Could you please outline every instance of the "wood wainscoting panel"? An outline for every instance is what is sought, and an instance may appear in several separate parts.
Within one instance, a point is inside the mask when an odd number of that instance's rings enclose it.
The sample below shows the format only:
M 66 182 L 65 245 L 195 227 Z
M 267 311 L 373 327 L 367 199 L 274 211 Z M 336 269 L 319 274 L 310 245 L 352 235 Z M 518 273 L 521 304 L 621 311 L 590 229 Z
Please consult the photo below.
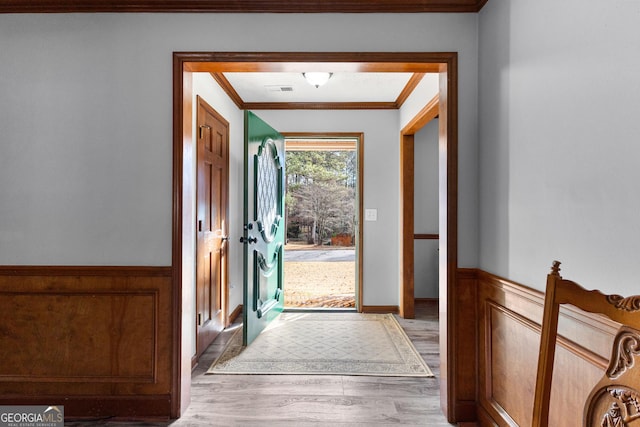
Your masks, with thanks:
M 455 412 L 457 421 L 475 421 L 477 417 L 477 406 L 476 402 L 477 388 L 477 365 L 478 357 L 477 352 L 478 344 L 477 327 L 477 270 L 475 269 L 458 269 L 455 295 L 456 299 L 455 325 L 456 329 L 456 346 L 458 350 L 455 356 L 456 381 L 455 388 Z
M 483 271 L 478 272 L 478 414 L 481 425 L 511 426 L 515 425 L 526 426 L 531 424 L 531 415 L 533 404 L 544 297 L 542 293 Z M 612 342 L 618 325 L 600 316 L 586 313 L 572 307 L 563 307 L 560 313 L 559 328 L 559 339 L 555 362 L 550 422 L 554 426 L 582 426 L 582 409 L 586 398 L 605 370 Z
M 530 425 L 532 402 L 529 398 L 532 394 L 535 387 L 535 383 L 537 360 L 537 352 L 531 344 L 536 341 L 536 330 L 527 319 L 501 306 L 487 301 L 485 308 L 485 321 L 491 334 L 486 337 L 488 340 L 486 349 L 488 362 L 486 383 L 484 389 L 486 398 L 510 420 L 521 426 Z
M 3 309 L 0 313 L 0 327 L 3 337 L 2 363 L 0 367 L 0 382 L 102 382 L 115 383 L 131 381 L 149 383 L 156 381 L 155 355 L 158 329 L 157 319 L 158 291 L 136 292 L 92 291 L 70 291 L 52 290 L 48 292 L 25 290 L 21 292 L 0 291 L 0 299 Z M 21 349 L 14 352 L 8 349 Z
M 7 403 L 37 404 L 45 396 L 58 402 L 75 402 L 65 406 L 65 416 L 169 416 L 171 391 L 173 301 L 171 267 L 50 267 L 28 266 L 12 267 L 0 266 L 0 378 L 0 404 Z

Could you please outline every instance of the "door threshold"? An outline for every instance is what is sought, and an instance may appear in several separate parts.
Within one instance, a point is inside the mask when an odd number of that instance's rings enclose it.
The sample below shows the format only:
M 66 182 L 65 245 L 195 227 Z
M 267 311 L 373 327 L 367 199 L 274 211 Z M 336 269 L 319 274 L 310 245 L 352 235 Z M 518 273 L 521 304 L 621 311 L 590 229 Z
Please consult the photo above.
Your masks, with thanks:
M 283 310 L 284 313 L 302 313 L 321 312 L 325 313 L 330 312 L 338 312 L 342 313 L 347 312 L 358 312 L 355 308 L 323 307 L 285 307 Z

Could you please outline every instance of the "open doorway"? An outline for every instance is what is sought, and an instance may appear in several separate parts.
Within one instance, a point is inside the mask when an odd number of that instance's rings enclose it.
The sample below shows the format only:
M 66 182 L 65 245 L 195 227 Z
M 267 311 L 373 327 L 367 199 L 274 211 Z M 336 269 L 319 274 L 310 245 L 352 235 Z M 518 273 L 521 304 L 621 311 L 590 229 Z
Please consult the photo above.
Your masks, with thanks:
M 436 109 L 439 120 L 439 150 L 440 258 L 439 299 L 441 376 L 440 387 L 441 406 L 450 421 L 458 420 L 461 410 L 471 409 L 473 399 L 466 399 L 459 387 L 466 379 L 468 369 L 463 369 L 462 349 L 467 341 L 471 347 L 474 341 L 461 339 L 457 327 L 458 302 L 456 297 L 458 240 L 458 60 L 456 52 L 333 53 L 195 52 L 180 52 L 173 55 L 173 119 L 174 127 L 173 150 L 173 198 L 172 257 L 174 314 L 172 320 L 174 334 L 172 353 L 174 362 L 172 371 L 171 410 L 172 416 L 177 417 L 189 403 L 192 339 L 191 321 L 195 316 L 192 281 L 189 272 L 189 266 L 193 260 L 193 247 L 183 231 L 192 229 L 190 192 L 193 173 L 189 151 L 193 141 L 192 134 L 191 79 L 194 72 L 267 71 L 306 71 L 310 63 L 318 70 L 355 70 L 359 72 L 438 72 L 440 76 L 439 102 Z M 404 205 L 412 205 L 412 192 L 413 150 L 405 149 L 413 144 L 413 132 L 424 124 L 423 115 L 419 114 L 401 133 L 401 170 L 400 261 L 400 315 L 409 318 L 413 317 L 414 288 L 413 283 L 413 258 L 405 245 L 413 244 L 413 210 Z M 409 158 L 412 166 L 405 170 Z M 249 104 L 242 104 L 242 108 L 250 108 Z M 325 106 L 314 104 L 313 109 Z
M 414 302 L 437 302 L 439 294 L 439 213 L 438 190 L 439 183 L 438 158 L 438 118 L 436 117 L 427 123 L 414 134 L 414 182 L 419 184 L 414 187 Z
M 362 134 L 285 134 L 287 188 L 285 218 L 287 233 L 284 262 L 285 309 L 313 309 L 354 310 L 360 307 L 361 272 L 360 251 L 360 211 Z

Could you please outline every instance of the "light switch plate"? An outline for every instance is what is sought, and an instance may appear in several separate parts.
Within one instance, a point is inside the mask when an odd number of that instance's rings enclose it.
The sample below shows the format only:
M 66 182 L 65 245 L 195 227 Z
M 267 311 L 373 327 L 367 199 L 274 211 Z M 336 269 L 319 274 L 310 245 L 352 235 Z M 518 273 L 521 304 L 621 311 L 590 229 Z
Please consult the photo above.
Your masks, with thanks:
M 377 221 L 377 209 L 365 209 L 365 221 Z

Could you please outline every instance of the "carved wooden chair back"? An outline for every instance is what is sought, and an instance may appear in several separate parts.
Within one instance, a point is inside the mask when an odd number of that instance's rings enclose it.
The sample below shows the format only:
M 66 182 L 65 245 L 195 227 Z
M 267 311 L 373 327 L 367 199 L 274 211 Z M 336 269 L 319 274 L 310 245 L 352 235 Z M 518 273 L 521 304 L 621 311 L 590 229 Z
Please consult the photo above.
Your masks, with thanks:
M 615 336 L 609 365 L 603 377 L 590 394 L 585 405 L 583 416 L 583 426 L 594 427 L 624 427 L 637 424 L 632 422 L 640 417 L 640 371 L 636 365 L 636 358 L 640 356 L 640 296 L 629 297 L 625 298 L 618 295 L 605 295 L 596 290 L 589 291 L 572 281 L 563 279 L 559 273 L 560 262 L 554 261 L 551 273 L 547 277 L 547 281 L 534 403 L 532 427 L 548 427 L 550 395 L 556 344 L 559 309 L 560 304 L 570 304 L 588 312 L 602 314 L 622 325 Z

